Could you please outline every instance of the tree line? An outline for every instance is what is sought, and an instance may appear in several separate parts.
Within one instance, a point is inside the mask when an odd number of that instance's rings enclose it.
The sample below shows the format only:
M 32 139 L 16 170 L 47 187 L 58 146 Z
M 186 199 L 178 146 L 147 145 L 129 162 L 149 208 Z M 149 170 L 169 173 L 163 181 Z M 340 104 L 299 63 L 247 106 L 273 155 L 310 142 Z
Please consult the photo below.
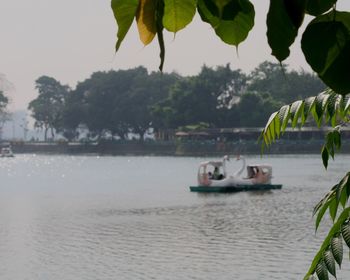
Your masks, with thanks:
M 321 92 L 325 87 L 318 77 L 305 71 L 288 70 L 286 66 L 266 61 L 247 74 L 239 70 L 233 70 L 229 65 L 212 68 L 204 65 L 198 75 L 192 76 L 184 76 L 174 73 L 149 72 L 143 67 L 138 67 L 133 69 L 93 73 L 88 79 L 78 83 L 74 90 L 51 77 L 41 76 L 34 82 L 39 96 L 30 102 L 28 107 L 35 121 L 35 127 L 44 131 L 45 139 L 54 138 L 57 132 L 71 140 L 79 138 L 79 132 L 81 127 L 87 128 L 90 138 L 99 138 L 109 136 L 127 140 L 130 133 L 137 134 L 142 141 L 150 128 L 156 131 L 163 129 L 175 129 L 188 126 L 198 126 L 214 128 L 223 127 L 260 127 L 264 125 L 269 115 L 283 104 Z

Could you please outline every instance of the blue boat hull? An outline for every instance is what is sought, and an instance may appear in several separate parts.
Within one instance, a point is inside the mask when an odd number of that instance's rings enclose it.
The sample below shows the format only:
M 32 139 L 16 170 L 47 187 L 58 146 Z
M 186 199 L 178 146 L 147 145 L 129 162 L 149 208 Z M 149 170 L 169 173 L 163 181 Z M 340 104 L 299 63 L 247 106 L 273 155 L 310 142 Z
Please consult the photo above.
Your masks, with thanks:
M 279 184 L 257 184 L 255 185 L 247 185 L 227 186 L 216 187 L 214 186 L 190 186 L 190 191 L 193 192 L 214 192 L 216 193 L 221 192 L 226 193 L 230 192 L 249 191 L 259 191 L 277 189 L 281 189 L 283 185 Z

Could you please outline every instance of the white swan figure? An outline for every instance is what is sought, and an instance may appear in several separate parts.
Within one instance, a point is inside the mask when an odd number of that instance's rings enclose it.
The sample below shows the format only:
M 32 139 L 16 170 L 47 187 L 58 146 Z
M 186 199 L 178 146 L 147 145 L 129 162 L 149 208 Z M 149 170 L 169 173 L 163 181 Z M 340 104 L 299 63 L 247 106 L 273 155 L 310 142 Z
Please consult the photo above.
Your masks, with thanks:
M 226 165 L 226 161 L 229 161 L 229 156 L 227 155 L 225 155 L 222 160 L 223 172 L 224 174 L 223 175 L 225 179 L 227 176 Z
M 237 177 L 240 176 L 245 169 L 246 167 L 246 162 L 244 157 L 239 155 L 238 155 L 236 160 L 239 161 L 237 160 L 241 160 L 243 161 L 243 165 L 242 165 L 241 169 L 240 169 L 233 174 L 233 177 Z

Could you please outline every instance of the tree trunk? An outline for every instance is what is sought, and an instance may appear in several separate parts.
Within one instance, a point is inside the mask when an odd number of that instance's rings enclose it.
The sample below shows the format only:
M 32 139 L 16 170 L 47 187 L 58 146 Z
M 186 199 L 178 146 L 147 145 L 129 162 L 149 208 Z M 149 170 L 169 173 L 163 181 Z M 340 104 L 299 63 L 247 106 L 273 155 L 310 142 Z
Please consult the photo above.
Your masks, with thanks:
M 138 134 L 139 134 L 140 138 L 140 140 L 139 138 L 140 142 L 144 142 L 144 139 L 146 131 L 142 131 L 140 130 Z
M 47 142 L 47 137 L 48 129 L 50 129 L 46 126 L 45 125 L 44 132 L 44 141 Z
M 51 135 L 53 141 L 55 137 L 54 128 L 51 127 L 50 131 L 51 129 Z

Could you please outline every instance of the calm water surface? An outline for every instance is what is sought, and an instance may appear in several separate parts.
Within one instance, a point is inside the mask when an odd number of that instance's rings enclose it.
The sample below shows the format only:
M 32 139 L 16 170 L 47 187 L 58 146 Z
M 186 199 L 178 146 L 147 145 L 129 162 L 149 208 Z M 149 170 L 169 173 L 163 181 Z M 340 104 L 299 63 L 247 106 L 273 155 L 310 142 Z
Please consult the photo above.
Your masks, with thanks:
M 319 155 L 247 157 L 247 162 L 270 163 L 274 169 L 274 182 L 283 184 L 283 190 L 230 194 L 206 195 L 189 192 L 188 186 L 196 183 L 197 166 L 204 158 L 140 157 L 47 156 L 19 155 L 14 158 L 0 160 L 0 279 L 49 279 L 128 279 L 132 280 L 143 279 L 171 280 L 186 279 L 240 279 L 244 280 L 267 279 L 302 279 L 326 232 L 328 223 L 322 224 L 318 233 L 314 236 L 314 221 L 311 215 L 313 207 L 330 188 L 349 170 L 350 156 L 337 156 L 327 172 L 323 170 Z M 343 269 L 339 274 L 339 279 L 350 279 L 350 264 L 345 256 Z M 240 167 L 240 162 L 231 162 L 228 168 L 234 170 Z

